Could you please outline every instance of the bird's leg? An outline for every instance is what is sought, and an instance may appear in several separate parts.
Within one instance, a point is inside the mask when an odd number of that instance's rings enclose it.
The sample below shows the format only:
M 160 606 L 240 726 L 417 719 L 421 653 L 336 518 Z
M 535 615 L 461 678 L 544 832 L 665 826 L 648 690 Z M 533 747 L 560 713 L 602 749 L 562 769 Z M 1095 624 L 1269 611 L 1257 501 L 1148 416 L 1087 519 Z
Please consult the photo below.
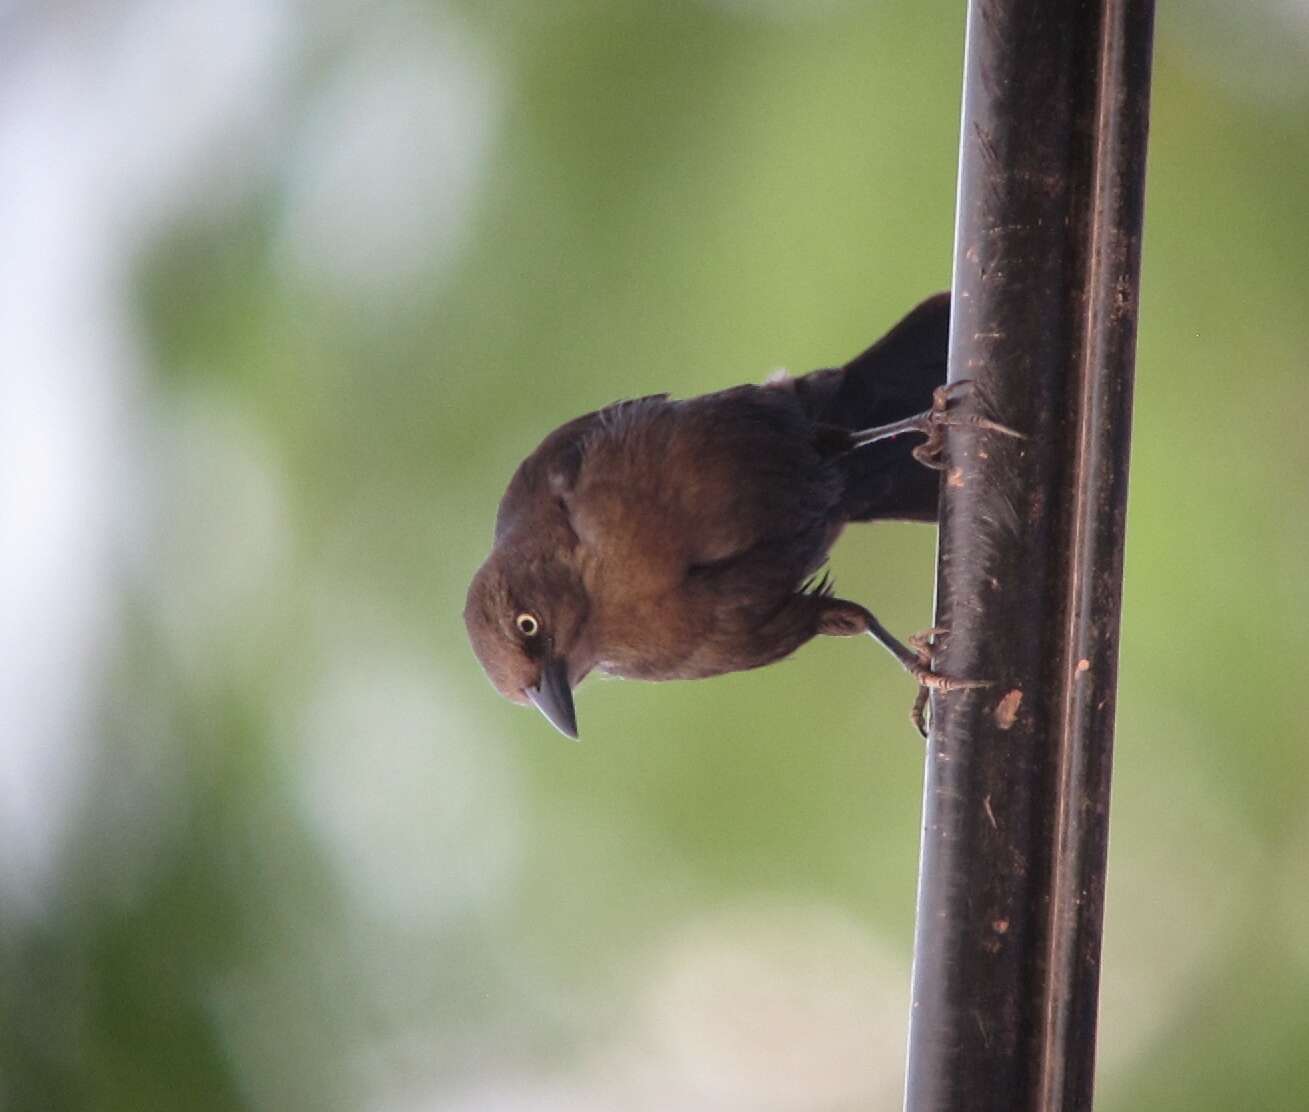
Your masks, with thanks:
M 899 421 L 851 433 L 850 447 L 853 449 L 909 433 L 919 433 L 927 439 L 912 450 L 913 457 L 924 465 L 938 470 L 944 468 L 939 457 L 944 445 L 944 429 L 950 427 L 970 428 L 994 432 L 1025 440 L 1025 435 L 988 418 L 973 414 L 954 414 L 948 411 L 952 401 L 970 396 L 973 392 L 973 380 L 961 380 L 934 389 L 932 407 L 924 412 Z
M 919 692 L 910 717 L 924 737 L 923 712 L 929 691 L 949 692 L 990 687 L 990 681 L 969 680 L 943 675 L 931 670 L 933 639 L 946 635 L 947 631 L 939 628 L 927 630 L 910 638 L 910 645 L 904 644 L 882 625 L 870 611 L 858 604 L 844 599 L 825 598 L 820 612 L 817 633 L 826 635 L 845 636 L 868 633 L 894 655 L 919 684 Z

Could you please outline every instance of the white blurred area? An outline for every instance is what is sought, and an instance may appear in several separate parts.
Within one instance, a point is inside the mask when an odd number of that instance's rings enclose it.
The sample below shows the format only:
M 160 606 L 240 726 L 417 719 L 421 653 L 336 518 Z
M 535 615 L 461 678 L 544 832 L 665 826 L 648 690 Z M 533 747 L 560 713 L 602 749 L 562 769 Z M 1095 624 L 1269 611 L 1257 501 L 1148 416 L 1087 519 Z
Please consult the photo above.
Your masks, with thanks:
M 334 647 L 339 659 L 326 661 L 303 710 L 298 730 L 301 800 L 308 822 L 340 867 L 354 906 L 383 930 L 439 929 L 448 918 L 495 905 L 499 895 L 513 886 L 522 832 L 511 807 L 488 805 L 516 799 L 519 791 L 503 751 L 480 745 L 474 722 L 457 720 L 460 701 L 421 653 L 378 644 L 375 652 L 343 651 L 344 637 Z
M 377 308 L 403 301 L 418 280 L 445 271 L 472 231 L 475 189 L 485 168 L 502 97 L 498 77 L 476 39 L 449 21 L 437 33 L 416 33 L 411 21 L 384 13 L 359 34 L 346 58 L 308 105 L 288 160 L 285 207 L 279 244 L 283 260 L 298 279 L 347 301 L 365 300 Z
M 0 332 L 5 349 L 0 384 L 0 826 L 0 897 L 9 909 L 42 909 L 95 754 L 107 663 L 118 633 L 120 590 L 134 584 L 153 606 L 183 672 L 200 675 L 212 662 L 187 657 L 230 650 L 250 621 L 259 624 L 293 543 L 276 450 L 222 388 L 160 404 L 151 387 L 157 374 L 133 313 L 134 266 L 177 223 L 210 221 L 271 182 L 282 201 L 282 252 L 305 277 L 333 282 L 339 295 L 400 295 L 417 268 L 441 268 L 466 235 L 473 189 L 491 141 L 496 80 L 473 40 L 439 9 L 398 7 L 359 21 L 367 5 L 290 3 L 285 0 L 139 0 L 108 5 L 88 2 L 13 4 L 1 15 L 4 63 L 0 73 Z M 343 59 L 324 88 L 309 87 L 301 72 L 312 51 L 333 51 Z
M 810 1112 L 817 1109 L 891 1108 L 898 1104 L 902 1086 L 909 965 L 851 917 L 831 905 L 760 899 L 730 905 L 686 922 L 633 963 L 640 970 L 630 998 L 620 1003 L 625 1018 L 570 1069 L 548 1073 L 490 1077 L 450 1096 L 438 1082 L 426 1095 L 416 1082 L 408 1094 L 377 1103 L 376 1112 L 601 1112 L 619 1108 L 642 1112 L 682 1109 L 698 1112 Z
M 460 721 L 430 649 L 403 647 L 340 602 L 360 594 L 298 545 L 282 449 L 221 374 L 179 375 L 156 363 L 134 299 L 138 265 L 177 226 L 220 223 L 261 191 L 276 197 L 274 252 L 287 282 L 370 303 L 379 313 L 404 302 L 414 278 L 437 279 L 467 241 L 477 188 L 494 139 L 500 82 L 479 42 L 441 5 L 377 6 L 249 0 L 9 4 L 0 20 L 0 565 L 0 926 L 57 914 L 75 832 L 96 811 L 95 874 L 115 902 L 129 906 L 165 840 L 181 827 L 188 769 L 205 769 L 204 739 L 175 736 L 169 720 L 181 690 L 191 699 L 230 683 L 243 658 L 302 606 L 314 635 L 302 646 L 308 683 L 285 711 L 284 755 L 302 819 L 367 928 L 355 952 L 333 933 L 343 924 L 295 924 L 292 907 L 279 910 L 289 929 L 338 952 L 301 955 L 286 969 L 260 955 L 205 993 L 251 1100 L 282 1107 L 313 1056 L 267 1052 L 290 1036 L 335 1033 L 347 1075 L 370 1052 L 356 1021 L 315 1018 L 320 992 L 356 960 L 371 970 L 388 963 L 371 949 L 468 915 L 511 886 L 521 832 L 513 821 L 514 778 Z M 112 671 L 130 625 L 144 621 L 166 655 L 162 673 L 138 684 L 126 706 Z M 382 977 L 353 991 L 380 1011 L 365 1028 L 405 1023 L 386 1014 L 405 993 Z M 106 713 L 126 732 L 103 768 Z
M 132 267 L 141 250 L 172 220 L 203 212 L 249 187 L 249 174 L 270 140 L 266 106 L 276 100 L 293 38 L 284 6 L 255 0 L 244 4 L 12 4 L 4 16 L 4 64 L 0 69 L 0 326 L 4 354 L 0 385 L 0 843 L 0 897 L 10 909 L 42 907 L 94 755 L 107 656 L 115 637 L 116 597 L 126 558 L 146 550 L 162 476 L 142 451 L 153 432 L 142 389 L 149 370 L 130 307 Z

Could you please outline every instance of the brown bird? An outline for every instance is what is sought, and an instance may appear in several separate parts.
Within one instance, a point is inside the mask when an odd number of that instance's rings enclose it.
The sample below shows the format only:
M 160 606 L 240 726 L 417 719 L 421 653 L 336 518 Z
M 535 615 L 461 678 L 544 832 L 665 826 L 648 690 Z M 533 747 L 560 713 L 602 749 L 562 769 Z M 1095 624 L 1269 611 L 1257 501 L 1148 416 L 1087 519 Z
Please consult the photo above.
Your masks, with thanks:
M 891 635 L 863 605 L 834 596 L 829 579 L 815 578 L 848 521 L 937 519 L 942 428 L 953 424 L 1010 433 L 989 419 L 951 412 L 960 384 L 944 388 L 949 323 L 949 296 L 942 293 L 923 302 L 877 343 L 846 365 L 676 401 L 663 394 L 617 403 L 572 421 L 553 432 L 517 469 L 498 508 L 492 552 L 471 581 L 464 617 L 474 651 L 499 693 L 520 704 L 533 703 L 564 735 L 578 737 L 572 690 L 593 670 L 643 680 L 691 679 L 758 667 L 787 656 L 816 635 L 872 634 L 923 684 L 941 689 L 976 685 L 931 673 L 928 649 L 911 649 Z M 899 435 L 921 432 L 928 440 L 911 449 Z

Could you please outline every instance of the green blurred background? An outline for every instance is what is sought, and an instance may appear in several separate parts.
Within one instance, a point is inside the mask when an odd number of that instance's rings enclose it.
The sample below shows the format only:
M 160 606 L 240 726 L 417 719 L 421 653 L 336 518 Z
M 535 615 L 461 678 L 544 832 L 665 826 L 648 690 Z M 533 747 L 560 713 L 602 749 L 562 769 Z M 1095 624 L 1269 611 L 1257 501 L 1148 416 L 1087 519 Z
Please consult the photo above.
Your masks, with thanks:
M 495 696 L 467 648 L 459 612 L 507 475 L 550 427 L 614 398 L 665 390 L 684 395 L 843 360 L 949 278 L 964 4 L 753 0 L 397 2 L 261 0 L 9 0 L 0 13 L 0 1103 L 12 1110 L 855 1110 L 899 1107 L 919 830 L 921 751 L 905 719 L 913 685 L 876 646 L 827 640 L 761 673 L 666 687 L 591 681 L 580 692 L 581 746 Z M 1309 648 L 1306 248 L 1309 244 L 1309 9 L 1294 0 L 1162 4 L 1158 33 L 1099 1069 L 1101 1109 L 1298 1109 L 1309 1105 L 1309 770 L 1302 691 Z M 929 624 L 935 536 L 924 526 L 852 529 L 833 560 L 841 587 L 903 633 Z

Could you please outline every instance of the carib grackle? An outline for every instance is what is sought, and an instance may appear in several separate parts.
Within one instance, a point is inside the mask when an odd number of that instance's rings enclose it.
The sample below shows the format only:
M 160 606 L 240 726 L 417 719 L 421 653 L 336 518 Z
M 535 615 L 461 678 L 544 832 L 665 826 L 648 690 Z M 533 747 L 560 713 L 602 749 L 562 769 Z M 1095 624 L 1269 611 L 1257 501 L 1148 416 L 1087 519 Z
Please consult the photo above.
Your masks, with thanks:
M 950 425 L 1017 435 L 984 417 L 966 412 L 967 385 L 945 385 L 950 304 L 944 292 L 923 302 L 869 349 L 845 365 L 681 400 L 658 395 L 615 403 L 557 428 L 518 467 L 498 508 L 492 552 L 473 578 L 464 615 L 472 647 L 495 687 L 513 702 L 534 704 L 564 735 L 577 737 L 573 690 L 592 670 L 642 680 L 690 679 L 759 667 L 787 656 L 816 635 L 872 634 L 926 687 L 949 690 L 978 684 L 933 673 L 925 642 L 904 646 L 863 605 L 834 596 L 829 578 L 816 578 L 841 530 L 849 521 L 936 520 L 943 427 Z M 900 436 L 912 431 L 928 438 L 914 446 Z

